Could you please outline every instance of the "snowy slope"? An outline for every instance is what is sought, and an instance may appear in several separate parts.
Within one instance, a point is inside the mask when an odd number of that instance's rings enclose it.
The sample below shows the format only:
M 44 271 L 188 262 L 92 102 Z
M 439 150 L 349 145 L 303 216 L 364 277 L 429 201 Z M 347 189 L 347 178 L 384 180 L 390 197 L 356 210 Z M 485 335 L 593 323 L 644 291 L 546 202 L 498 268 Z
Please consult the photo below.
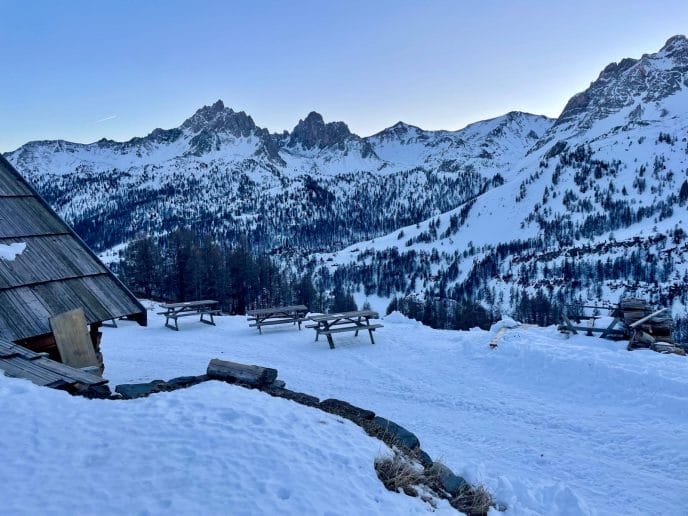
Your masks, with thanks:
M 159 235 L 180 226 L 203 226 L 219 238 L 232 240 L 245 233 L 262 249 L 291 245 L 299 250 L 328 248 L 337 243 L 349 243 L 394 229 L 401 223 L 415 222 L 436 212 L 446 211 L 493 185 L 497 169 L 504 175 L 553 123 L 545 117 L 516 112 L 472 125 L 460 131 L 426 131 L 400 123 L 374 136 L 363 138 L 351 133 L 343 122 L 326 123 L 318 113 L 312 113 L 298 123 L 292 133 L 272 134 L 256 125 L 246 113 L 233 111 L 220 102 L 202 108 L 177 128 L 167 130 L 157 129 L 145 137 L 123 142 L 104 140 L 86 145 L 60 141 L 30 142 L 6 156 L 91 245 L 99 250 L 125 243 L 142 231 Z M 114 229 L 106 222 L 117 219 L 120 225 Z
M 478 290 L 493 291 L 492 299 L 501 295 L 504 301 L 496 308 L 509 313 L 513 287 L 534 289 L 536 282 L 559 291 L 567 283 L 560 270 L 565 260 L 575 260 L 593 271 L 599 262 L 619 260 L 625 270 L 622 276 L 613 271 L 595 277 L 575 276 L 583 288 L 575 287 L 565 296 L 616 299 L 621 292 L 630 290 L 664 303 L 675 301 L 682 312 L 686 304 L 684 275 L 688 272 L 687 242 L 684 230 L 688 214 L 688 39 L 678 36 L 670 39 L 658 53 L 608 66 L 588 90 L 573 97 L 558 120 L 545 133 L 523 159 L 502 175 L 507 181 L 455 209 L 364 242 L 356 243 L 338 252 L 315 255 L 317 264 L 328 260 L 337 265 L 354 290 L 362 289 L 369 274 L 390 265 L 390 253 L 414 261 L 417 279 L 394 288 L 392 294 L 405 294 L 455 286 L 470 290 L 475 299 L 484 303 L 488 296 Z M 376 286 L 390 283 L 390 279 L 378 275 Z M 490 263 L 485 271 L 477 271 L 487 259 Z M 653 271 L 643 270 L 652 262 Z
M 429 512 L 430 506 L 417 499 L 390 492 L 383 487 L 372 466 L 375 457 L 392 452 L 381 442 L 371 438 L 351 422 L 284 400 L 217 382 L 204 383 L 192 389 L 139 400 L 117 402 L 74 398 L 66 393 L 38 387 L 29 382 L 0 376 L 0 409 L 3 415 L 3 432 L 0 450 L 0 515 L 34 515 L 229 514 L 242 515 L 271 514 L 413 514 Z M 443 501 L 437 513 L 457 513 Z M 126 360 L 134 364 L 136 359 L 130 355 Z
M 187 319 L 178 333 L 165 329 L 163 320 L 151 314 L 150 326 L 144 329 L 125 322 L 118 329 L 107 329 L 103 339 L 107 377 L 115 384 L 202 373 L 211 357 L 275 367 L 288 387 L 324 398 L 336 397 L 376 411 L 379 415 L 394 419 L 417 434 L 425 450 L 473 482 L 483 483 L 510 509 L 506 514 L 553 515 L 682 514 L 688 483 L 685 467 L 688 462 L 688 450 L 681 444 L 688 433 L 688 363 L 685 358 L 641 351 L 627 352 L 624 344 L 576 335 L 567 339 L 552 328 L 518 328 L 505 332 L 495 350 L 487 347 L 496 331 L 436 331 L 396 314 L 386 317 L 373 345 L 363 336 L 335 335 L 336 350 L 330 350 L 324 342 L 315 343 L 311 330 L 298 331 L 292 327 L 272 328 L 260 335 L 241 317 L 220 317 L 216 328 Z M 383 514 L 396 513 L 393 508 L 382 507 Z M 153 399 L 148 403 L 172 403 Z

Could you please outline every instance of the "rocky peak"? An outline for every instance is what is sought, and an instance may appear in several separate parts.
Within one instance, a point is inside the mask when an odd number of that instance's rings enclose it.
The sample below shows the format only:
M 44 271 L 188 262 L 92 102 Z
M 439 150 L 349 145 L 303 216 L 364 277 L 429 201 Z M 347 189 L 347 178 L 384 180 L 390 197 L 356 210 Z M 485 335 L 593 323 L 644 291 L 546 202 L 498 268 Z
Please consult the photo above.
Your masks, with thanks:
M 658 102 L 676 93 L 688 84 L 688 79 L 682 79 L 688 71 L 688 40 L 685 36 L 679 35 L 669 39 L 659 52 L 652 54 L 645 54 L 639 59 L 626 58 L 616 63 L 609 64 L 587 90 L 573 96 L 568 102 L 554 127 L 575 127 L 580 131 L 588 129 L 597 121 L 621 110 L 642 103 Z
M 198 133 L 202 131 L 213 133 L 223 132 L 238 136 L 247 137 L 254 133 L 257 128 L 252 118 L 243 111 L 236 112 L 230 108 L 226 108 L 223 101 L 219 100 L 210 106 L 204 106 L 182 124 L 180 129 L 187 130 L 193 133 Z
M 422 130 L 415 126 L 407 124 L 401 121 L 400 121 L 392 126 L 381 131 L 373 136 L 374 138 L 389 139 L 402 138 L 407 137 L 415 133 L 422 132 Z
M 316 112 L 311 112 L 304 120 L 300 120 L 292 132 L 289 141 L 288 146 L 293 147 L 300 144 L 304 149 L 323 148 L 335 146 L 343 148 L 345 141 L 353 137 L 347 126 L 344 122 L 331 122 L 326 124 L 323 119 L 322 115 Z

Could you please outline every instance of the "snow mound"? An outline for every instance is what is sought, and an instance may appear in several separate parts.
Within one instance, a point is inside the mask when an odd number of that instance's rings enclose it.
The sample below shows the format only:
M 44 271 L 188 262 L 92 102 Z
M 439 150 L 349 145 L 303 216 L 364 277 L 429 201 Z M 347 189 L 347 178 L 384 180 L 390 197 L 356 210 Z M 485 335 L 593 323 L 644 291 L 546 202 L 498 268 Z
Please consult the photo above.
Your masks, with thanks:
M 12 261 L 26 249 L 26 243 L 22 242 L 23 243 L 0 244 L 0 259 Z
M 327 514 L 424 513 L 432 508 L 418 499 L 386 491 L 373 469 L 374 458 L 389 449 L 350 422 L 292 402 L 218 382 L 209 382 L 192 388 L 127 402 L 73 398 L 66 393 L 37 387 L 27 381 L 0 377 L 0 411 L 3 416 L 3 443 L 0 447 L 0 494 L 3 500 L 0 514 Z M 444 502 L 439 511 L 448 513 L 454 511 Z
M 503 317 L 501 320 L 493 324 L 490 328 L 490 333 L 495 333 L 502 329 L 502 328 L 511 329 L 519 327 L 522 324 L 518 322 L 509 317 Z

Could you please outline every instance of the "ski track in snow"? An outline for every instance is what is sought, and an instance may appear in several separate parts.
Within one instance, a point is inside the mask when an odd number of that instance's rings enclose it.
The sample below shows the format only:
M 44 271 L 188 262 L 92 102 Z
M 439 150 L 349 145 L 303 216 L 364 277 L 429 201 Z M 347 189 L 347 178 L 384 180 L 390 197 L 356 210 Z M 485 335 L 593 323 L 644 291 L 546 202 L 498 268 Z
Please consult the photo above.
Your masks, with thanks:
M 688 432 L 688 362 L 685 358 L 640 351 L 627 353 L 625 345 L 579 335 L 566 339 L 552 328 L 518 328 L 507 331 L 494 351 L 487 346 L 494 333 L 475 330 L 468 332 L 431 330 L 396 313 L 384 319 L 384 327 L 376 332 L 376 345 L 371 345 L 365 336 L 335 335 L 336 350 L 330 350 L 324 341 L 314 342 L 314 332 L 287 326 L 267 329 L 261 337 L 242 317 L 220 317 L 216 329 L 186 318 L 177 333 L 163 327 L 163 320 L 152 315 L 148 329 L 124 322 L 119 329 L 107 329 L 103 340 L 107 374 L 112 386 L 203 373 L 211 357 L 277 368 L 288 388 L 325 398 L 334 397 L 368 408 L 403 425 L 418 435 L 425 450 L 473 482 L 483 483 L 515 514 L 681 514 L 682 498 L 688 490 L 688 451 L 684 445 Z

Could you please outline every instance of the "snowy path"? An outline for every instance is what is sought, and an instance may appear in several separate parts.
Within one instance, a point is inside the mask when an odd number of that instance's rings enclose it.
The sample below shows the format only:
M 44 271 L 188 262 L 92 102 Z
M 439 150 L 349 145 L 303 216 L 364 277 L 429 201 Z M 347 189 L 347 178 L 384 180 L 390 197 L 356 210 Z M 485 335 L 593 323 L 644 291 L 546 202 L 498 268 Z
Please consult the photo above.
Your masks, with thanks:
M 417 434 L 426 450 L 472 481 L 485 483 L 516 514 L 641 514 L 646 513 L 685 514 L 684 497 L 688 487 L 688 359 L 645 352 L 626 352 L 623 344 L 580 336 L 565 339 L 553 329 L 513 329 L 503 335 L 497 349 L 487 347 L 494 334 L 481 331 L 461 332 L 432 330 L 395 314 L 386 318 L 373 347 L 366 338 L 337 335 L 333 352 L 322 342 L 314 343 L 314 332 L 286 327 L 269 329 L 261 337 L 240 317 L 220 317 L 217 329 L 186 320 L 178 333 L 161 327 L 163 322 L 152 316 L 150 326 L 144 329 L 126 323 L 117 329 L 108 329 L 103 339 L 107 370 L 112 385 L 202 373 L 212 357 L 276 367 L 289 388 L 324 397 L 339 397 L 402 423 Z

